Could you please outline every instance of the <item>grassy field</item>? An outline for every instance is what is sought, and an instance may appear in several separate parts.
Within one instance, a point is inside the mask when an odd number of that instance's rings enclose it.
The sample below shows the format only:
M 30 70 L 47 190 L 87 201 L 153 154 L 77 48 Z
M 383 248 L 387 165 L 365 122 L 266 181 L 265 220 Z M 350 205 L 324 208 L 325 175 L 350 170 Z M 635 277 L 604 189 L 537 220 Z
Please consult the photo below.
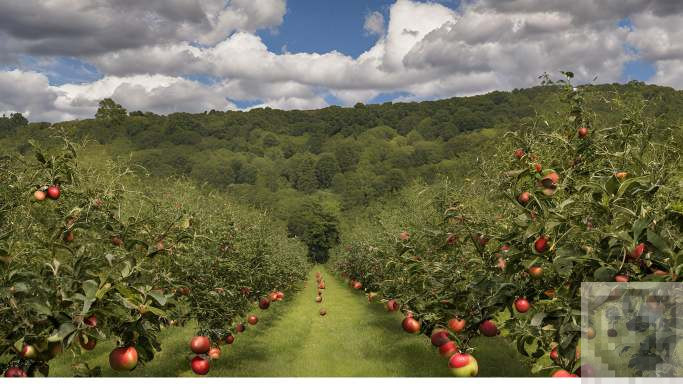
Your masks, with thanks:
M 411 335 L 401 331 L 401 314 L 387 313 L 382 305 L 368 303 L 365 296 L 350 289 L 323 269 L 326 286 L 322 305 L 315 302 L 316 288 L 313 270 L 300 292 L 286 297 L 283 302 L 274 303 L 268 311 L 255 310 L 261 319 L 258 324 L 237 337 L 234 345 L 223 345 L 221 359 L 213 361 L 209 376 L 258 376 L 262 377 L 299 376 L 450 376 L 446 359 L 439 356 L 427 337 Z M 163 349 L 152 362 L 129 373 L 120 374 L 108 368 L 107 357 L 113 344 L 102 343 L 89 355 L 88 364 L 102 366 L 104 376 L 194 376 L 189 367 L 189 360 L 192 356 L 188 344 L 194 333 L 193 326 L 164 330 L 162 345 Z M 529 376 L 529 371 L 522 366 L 517 358 L 517 352 L 499 338 L 483 339 L 478 340 L 478 349 L 475 355 L 479 359 L 480 376 Z M 72 358 L 66 354 L 52 364 L 50 376 L 71 376 Z M 327 316 L 321 317 L 318 312 L 322 306 L 327 310 Z

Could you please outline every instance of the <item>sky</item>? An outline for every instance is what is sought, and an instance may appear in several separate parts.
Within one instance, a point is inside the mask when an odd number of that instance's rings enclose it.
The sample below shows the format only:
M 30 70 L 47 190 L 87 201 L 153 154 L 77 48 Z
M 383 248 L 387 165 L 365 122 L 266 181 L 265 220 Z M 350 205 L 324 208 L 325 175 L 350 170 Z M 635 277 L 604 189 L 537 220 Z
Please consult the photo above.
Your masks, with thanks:
M 252 108 L 313 109 L 334 105 L 351 106 L 355 104 L 430 100 L 535 86 L 544 71 L 556 76 L 565 69 L 575 73 L 577 83 L 603 83 L 640 81 L 683 89 L 683 0 L 371 0 L 23 0 L 0 0 L 0 114 L 19 112 L 33 122 L 93 118 L 99 100 L 110 96 L 129 110 L 150 111 L 161 114 L 214 110 L 244 110 Z

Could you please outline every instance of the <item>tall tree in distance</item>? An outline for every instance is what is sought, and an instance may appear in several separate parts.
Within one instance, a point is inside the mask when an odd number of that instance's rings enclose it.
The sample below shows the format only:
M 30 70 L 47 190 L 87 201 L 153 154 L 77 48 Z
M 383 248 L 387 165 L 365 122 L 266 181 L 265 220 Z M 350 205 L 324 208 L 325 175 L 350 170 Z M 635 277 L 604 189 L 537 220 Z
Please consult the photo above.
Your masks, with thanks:
M 110 98 L 105 98 L 99 102 L 99 107 L 97 111 L 95 116 L 96 120 L 101 121 L 107 122 L 118 125 L 124 121 L 127 115 L 127 110 Z
M 290 236 L 297 237 L 305 243 L 308 249 L 309 258 L 316 263 L 326 263 L 329 257 L 329 250 L 339 243 L 339 239 L 338 218 L 331 213 L 326 211 L 318 202 L 307 200 L 291 212 L 287 222 L 287 228 Z

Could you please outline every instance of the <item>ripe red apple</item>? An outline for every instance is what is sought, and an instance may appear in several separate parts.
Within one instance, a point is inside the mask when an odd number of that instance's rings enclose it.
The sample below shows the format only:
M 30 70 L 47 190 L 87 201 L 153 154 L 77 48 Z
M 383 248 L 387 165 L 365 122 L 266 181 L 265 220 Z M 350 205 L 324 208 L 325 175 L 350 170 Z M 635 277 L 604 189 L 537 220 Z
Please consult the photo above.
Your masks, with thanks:
M 485 336 L 490 337 L 496 336 L 499 332 L 496 323 L 491 320 L 484 320 L 481 324 L 480 322 L 479 328 L 480 332 Z
M 198 375 L 205 375 L 209 372 L 210 368 L 210 364 L 208 359 L 205 359 L 200 356 L 195 356 L 191 361 L 190 365 L 193 372 Z
M 278 291 L 276 292 L 277 300 L 278 301 L 280 301 L 284 299 L 285 295 L 282 291 Z
M 393 312 L 397 310 L 398 310 L 399 307 L 397 301 L 393 299 L 391 299 L 386 303 L 386 307 L 389 312 Z
M 322 297 L 320 296 L 316 296 L 315 300 L 317 303 L 321 303 L 322 301 Z
M 35 200 L 39 201 L 43 201 L 46 199 L 47 195 L 44 191 L 40 190 L 36 190 L 33 195 L 34 195 Z
M 251 325 L 256 325 L 258 322 L 258 317 L 254 315 L 250 315 L 249 317 L 248 315 L 247 322 Z
M 631 251 L 630 256 L 633 259 L 640 259 L 645 250 L 645 245 L 644 243 L 640 243 L 635 246 L 633 250 Z
M 210 348 L 210 341 L 208 337 L 204 336 L 196 336 L 191 339 L 190 344 L 190 348 L 194 353 L 199 354 L 203 354 L 208 352 Z
M 549 188 L 556 187 L 559 182 L 559 174 L 558 174 L 554 171 L 550 171 L 541 179 L 541 183 L 544 187 Z
M 110 353 L 109 358 L 110 367 L 116 371 L 130 371 L 134 369 L 137 365 L 138 361 L 138 353 L 134 346 L 129 346 L 127 347 L 120 347 L 116 348 Z
M 578 127 L 577 133 L 579 138 L 585 138 L 588 134 L 589 131 L 587 127 L 580 127 L 579 129 Z
M 535 163 L 534 166 L 534 170 L 537 172 L 535 173 L 540 173 L 542 170 L 542 165 L 538 163 Z
M 534 245 L 534 250 L 538 253 L 543 253 L 547 251 L 548 247 L 548 239 L 545 235 L 541 235 L 538 239 L 535 240 Z
M 228 334 L 226 337 L 226 343 L 229 344 L 233 344 L 235 340 L 235 338 L 232 334 Z
M 208 355 L 211 359 L 216 359 L 220 358 L 221 354 L 221 349 L 218 347 L 214 347 L 209 350 Z
M 406 332 L 415 334 L 420 332 L 421 326 L 419 321 L 415 319 L 411 316 L 408 316 L 403 320 L 402 325 L 403 328 Z
M 463 319 L 457 318 L 453 318 L 448 321 L 448 326 L 453 332 L 458 333 L 462 332 L 464 329 L 466 325 L 466 321 Z
M 619 172 L 615 173 L 615 176 L 618 180 L 623 181 L 628 175 L 628 173 L 626 172 Z
M 514 152 L 514 156 L 518 159 L 520 159 L 525 156 L 525 151 L 521 148 L 516 148 Z
M 325 283 L 323 282 L 321 282 L 318 287 L 320 289 L 325 289 Z
M 112 236 L 111 239 L 112 244 L 115 246 L 119 247 L 123 245 L 123 240 L 118 236 Z
M 521 313 L 525 313 L 529 310 L 531 305 L 527 299 L 522 297 L 523 298 L 519 298 L 514 302 L 515 308 L 516 310 Z
M 27 373 L 22 369 L 18 367 L 9 367 L 5 372 L 4 377 L 10 378 L 23 377 L 27 377 Z
M 559 354 L 558 347 L 555 347 L 550 351 L 549 356 L 552 359 L 550 360 L 557 361 L 559 358 Z
M 362 283 L 358 281 L 357 281 L 353 284 L 353 288 L 357 290 L 360 290 L 362 287 Z
M 559 378 L 574 377 L 578 377 L 578 376 L 567 371 L 563 369 L 560 369 L 551 374 L 553 378 Z
M 410 237 L 410 233 L 404 230 L 399 233 L 399 239 L 403 241 L 405 241 L 409 239 Z
M 507 252 L 511 249 L 509 245 L 505 244 L 501 246 L 500 250 L 503 252 Z
M 96 315 L 91 315 L 83 320 L 83 322 L 86 326 L 91 327 L 96 327 L 97 325 L 97 319 Z
M 93 350 L 96 346 L 97 342 L 96 339 L 80 334 L 79 337 L 79 343 L 83 349 L 88 350 L 88 351 Z
M 518 195 L 517 199 L 520 204 L 525 205 L 529 202 L 530 198 L 530 193 L 526 191 L 524 191 Z
M 455 354 L 459 352 L 457 345 L 454 341 L 447 341 L 447 342 L 439 346 L 439 354 L 445 358 L 449 358 Z
M 615 282 L 619 282 L 621 283 L 628 282 L 629 280 L 628 276 L 619 274 L 615 276 L 614 279 Z
M 24 344 L 21 351 L 20 352 L 20 356 L 25 359 L 35 359 L 38 357 L 38 353 L 35 347 L 31 345 L 27 344 Z
M 50 199 L 55 200 L 59 198 L 61 193 L 59 186 L 55 185 L 51 185 L 47 190 L 47 195 Z
M 236 332 L 241 333 L 245 331 L 245 327 L 244 324 L 240 323 L 235 326 Z
M 326 313 L 326 309 L 322 308 L 319 311 L 320 316 L 325 316 L 327 312 Z
M 261 298 L 259 302 L 259 308 L 263 310 L 265 310 L 269 308 L 270 304 L 270 300 L 267 298 Z M 276 299 L 277 301 L 277 297 L 276 295 Z
M 449 367 L 453 375 L 457 377 L 472 377 L 478 375 L 478 366 L 477 361 L 474 357 L 469 354 L 465 353 L 456 353 L 450 357 L 449 362 Z
M 532 277 L 537 279 L 542 277 L 543 275 L 543 268 L 539 266 L 533 266 L 529 268 L 529 273 Z
M 271 292 L 268 296 L 269 301 L 277 301 L 277 293 L 275 292 Z
M 434 346 L 439 347 L 444 344 L 449 342 L 450 341 L 449 334 L 446 330 L 442 329 L 435 329 L 432 333 L 430 338 L 431 342 Z

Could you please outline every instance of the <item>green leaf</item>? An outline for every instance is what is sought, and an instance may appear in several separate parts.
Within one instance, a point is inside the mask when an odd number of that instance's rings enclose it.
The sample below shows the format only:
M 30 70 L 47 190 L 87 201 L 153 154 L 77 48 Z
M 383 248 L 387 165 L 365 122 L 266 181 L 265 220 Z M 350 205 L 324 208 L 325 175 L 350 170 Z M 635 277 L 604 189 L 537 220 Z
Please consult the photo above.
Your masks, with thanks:
M 614 268 L 610 266 L 603 266 L 605 267 L 598 268 L 594 273 L 594 278 L 596 281 L 600 281 L 607 282 L 612 281 L 614 277 L 617 273 L 618 271 Z
M 148 294 L 157 301 L 158 304 L 162 306 L 166 305 L 167 299 L 167 297 L 161 291 L 157 290 L 153 290 L 148 293 Z
M 660 236 L 655 232 L 649 229 L 647 231 L 647 241 L 653 245 L 661 252 L 668 255 L 673 255 L 673 251 L 672 251 L 670 246 L 665 239 Z
M 167 317 L 167 313 L 161 309 L 160 309 L 156 307 L 149 306 L 148 309 L 151 312 L 160 317 L 166 318 Z
M 635 220 L 632 226 L 633 238 L 636 243 L 640 237 L 642 233 L 647 227 L 651 220 L 647 218 L 640 218 L 642 219 Z

